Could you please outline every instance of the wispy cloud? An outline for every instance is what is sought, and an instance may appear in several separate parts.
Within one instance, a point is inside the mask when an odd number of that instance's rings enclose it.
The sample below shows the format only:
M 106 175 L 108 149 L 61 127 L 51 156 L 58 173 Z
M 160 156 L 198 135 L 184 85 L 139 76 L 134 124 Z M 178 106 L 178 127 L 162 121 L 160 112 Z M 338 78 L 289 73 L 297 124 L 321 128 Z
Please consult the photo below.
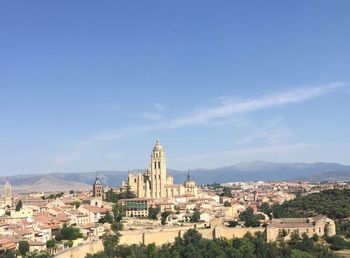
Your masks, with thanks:
M 197 111 L 188 116 L 176 118 L 169 123 L 169 128 L 177 128 L 190 125 L 195 125 L 204 124 L 216 119 L 228 117 L 238 113 L 250 112 L 275 107 L 301 102 L 327 94 L 345 85 L 345 83 L 338 82 L 335 82 L 324 85 L 310 87 L 306 87 L 289 90 L 282 93 L 267 95 L 256 98 L 240 101 L 231 101 L 225 100 L 221 105 Z
M 237 115 L 243 115 L 248 112 L 252 112 L 269 108 L 279 107 L 285 105 L 298 103 L 322 96 L 330 93 L 348 84 L 347 83 L 337 82 L 333 82 L 327 84 L 307 87 L 297 88 L 285 91 L 281 93 L 274 93 L 244 100 L 234 100 L 226 97 L 221 100 L 219 105 L 198 109 L 193 109 L 188 112 L 190 115 L 176 117 L 171 119 L 158 121 L 165 107 L 159 103 L 154 105 L 159 114 L 155 113 L 143 113 L 143 116 L 155 121 L 144 125 L 127 127 L 123 129 L 95 134 L 86 140 L 74 143 L 71 152 L 56 156 L 53 161 L 58 165 L 69 163 L 90 149 L 96 149 L 101 147 L 106 141 L 113 141 L 148 132 L 157 132 L 155 131 L 174 129 L 195 125 L 199 126 L 204 125 L 224 126 L 228 121 L 231 124 L 239 124 L 244 127 L 244 123 L 239 118 L 236 122 Z M 263 139 L 267 140 L 267 146 L 248 149 L 243 149 L 223 152 L 221 157 L 244 156 L 244 155 L 280 152 L 294 149 L 307 148 L 308 144 L 290 144 L 284 145 L 282 139 L 290 138 L 294 135 L 278 119 L 269 124 L 265 127 L 258 128 L 235 144 L 243 145 L 256 139 Z M 190 157 L 195 160 L 199 160 L 210 159 L 212 154 L 196 156 Z
M 218 106 L 208 108 L 196 109 L 190 110 L 191 115 L 176 117 L 167 121 L 125 128 L 120 130 L 100 133 L 93 135 L 90 140 L 85 141 L 87 145 L 97 141 L 104 141 L 117 140 L 134 134 L 167 129 L 174 129 L 194 125 L 199 125 L 211 123 L 215 125 L 217 123 L 223 123 L 223 118 L 229 118 L 234 115 L 261 110 L 269 108 L 277 107 L 289 104 L 297 103 L 318 97 L 332 92 L 348 84 L 340 82 L 332 82 L 324 85 L 312 86 L 292 89 L 281 93 L 276 93 L 262 96 L 245 100 L 235 101 L 225 97 Z M 150 119 L 156 120 L 159 116 L 153 114 L 142 113 Z M 155 108 L 160 109 L 164 108 L 161 104 L 157 103 Z M 264 132 L 260 132 L 262 135 Z

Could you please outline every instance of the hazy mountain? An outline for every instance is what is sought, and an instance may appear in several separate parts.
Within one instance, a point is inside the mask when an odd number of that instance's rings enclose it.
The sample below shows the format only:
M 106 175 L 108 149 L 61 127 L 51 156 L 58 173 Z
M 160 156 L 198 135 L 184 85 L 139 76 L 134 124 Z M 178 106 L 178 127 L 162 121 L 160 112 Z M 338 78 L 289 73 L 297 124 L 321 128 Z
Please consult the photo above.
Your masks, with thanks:
M 246 162 L 226 167 L 211 169 L 195 169 L 191 171 L 192 176 L 199 184 L 203 184 L 213 182 L 243 181 L 256 181 L 260 180 L 265 181 L 292 180 L 295 180 L 326 172 L 340 171 L 346 173 L 346 172 L 350 174 L 350 166 L 345 166 L 340 164 L 332 163 L 276 163 L 260 161 L 254 161 L 252 162 Z M 184 173 L 174 173 L 174 180 L 180 180 L 179 175 L 182 174 L 182 178 L 184 177 Z
M 240 163 L 230 166 L 212 169 L 195 169 L 191 170 L 191 175 L 198 184 L 204 184 L 216 182 L 241 181 L 256 181 L 260 180 L 267 181 L 290 180 L 298 180 L 319 181 L 330 180 L 334 181 L 341 180 L 350 180 L 350 166 L 347 166 L 335 163 L 277 163 L 261 161 L 248 162 Z M 52 173 L 45 175 L 43 174 L 10 176 L 9 179 L 14 188 L 21 191 L 33 189 L 39 191 L 50 189 L 52 191 L 59 190 L 80 189 L 90 187 L 96 177 L 96 172 L 72 172 L 70 173 Z M 96 171 L 104 185 L 115 186 L 119 186 L 123 180 L 127 178 L 127 171 Z M 186 179 L 187 171 L 173 170 L 168 168 L 168 173 L 174 176 L 174 183 L 181 183 Z M 0 184 L 5 184 L 6 178 L 4 177 L 0 177 Z M 142 171 L 141 169 L 131 170 L 132 171 Z
M 301 179 L 303 181 L 317 182 L 324 181 L 334 182 L 335 181 L 350 181 L 350 172 L 344 171 L 334 171 L 330 172 L 326 172 L 309 176 Z
M 20 192 L 31 192 L 35 191 L 39 192 L 46 191 L 51 191 L 53 192 L 58 191 L 81 190 L 85 190 L 91 188 L 91 185 L 76 181 L 65 180 L 55 177 L 52 173 L 47 175 L 25 175 L 9 177 L 12 187 L 13 191 Z M 0 181 L 2 184 L 5 182 L 4 178 L 1 178 Z

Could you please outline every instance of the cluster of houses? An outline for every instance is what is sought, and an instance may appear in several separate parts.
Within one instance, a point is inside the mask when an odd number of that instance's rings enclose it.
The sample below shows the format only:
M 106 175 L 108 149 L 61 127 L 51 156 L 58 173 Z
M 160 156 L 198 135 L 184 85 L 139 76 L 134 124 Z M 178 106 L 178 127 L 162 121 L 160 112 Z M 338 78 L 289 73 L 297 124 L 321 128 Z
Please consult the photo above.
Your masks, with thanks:
M 105 228 L 102 224 L 98 223 L 100 219 L 112 210 L 112 205 L 102 201 L 102 196 L 91 196 L 91 193 L 72 194 L 66 194 L 58 198 L 45 198 L 44 193 L 12 196 L 11 192 L 11 201 L 5 196 L 0 204 L 0 255 L 6 250 L 15 250 L 20 241 L 27 241 L 31 251 L 37 250 L 39 251 L 46 250 L 46 245 L 47 241 L 52 239 L 59 234 L 60 230 L 64 225 L 71 226 L 78 228 L 86 240 L 95 240 L 101 238 L 105 232 Z M 8 192 L 9 182 L 5 186 L 5 192 Z M 17 207 L 20 200 L 22 207 Z

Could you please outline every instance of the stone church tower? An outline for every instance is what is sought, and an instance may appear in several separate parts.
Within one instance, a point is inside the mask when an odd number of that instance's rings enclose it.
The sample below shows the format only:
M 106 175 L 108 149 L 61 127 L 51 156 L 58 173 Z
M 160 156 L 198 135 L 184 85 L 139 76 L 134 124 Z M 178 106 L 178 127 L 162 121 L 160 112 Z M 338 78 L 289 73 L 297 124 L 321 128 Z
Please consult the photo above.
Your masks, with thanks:
M 95 181 L 93 185 L 93 197 L 100 197 L 98 198 L 102 197 L 102 186 L 99 180 L 99 177 L 96 175 Z
M 4 202 L 5 206 L 10 206 L 11 208 L 12 204 L 12 187 L 8 180 L 7 180 L 4 187 Z

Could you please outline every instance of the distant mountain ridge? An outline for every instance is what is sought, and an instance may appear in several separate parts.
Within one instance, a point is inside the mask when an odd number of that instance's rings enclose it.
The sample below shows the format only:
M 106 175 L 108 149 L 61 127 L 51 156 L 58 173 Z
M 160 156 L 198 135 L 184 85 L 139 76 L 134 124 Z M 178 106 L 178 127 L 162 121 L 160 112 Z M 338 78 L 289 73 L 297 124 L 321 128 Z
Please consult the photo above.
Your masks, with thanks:
M 350 166 L 333 163 L 278 163 L 262 161 L 251 161 L 214 169 L 195 169 L 191 170 L 191 175 L 198 184 L 205 184 L 217 182 L 219 183 L 233 181 L 276 181 L 287 180 L 310 181 L 323 181 L 328 180 L 333 181 L 346 180 L 350 180 Z M 18 175 L 8 177 L 15 190 L 23 191 L 26 189 L 35 189 L 39 192 L 39 189 L 49 189 L 52 191 L 75 189 L 89 188 L 94 181 L 96 172 L 72 172 L 70 173 L 57 173 L 26 175 Z M 97 171 L 98 174 L 103 184 L 114 187 L 120 185 L 123 180 L 126 180 L 128 171 L 110 171 Z M 181 183 L 186 179 L 187 171 L 168 169 L 168 173 L 174 176 L 174 183 Z M 4 184 L 7 177 L 0 177 L 0 184 Z M 142 169 L 130 170 L 137 172 L 142 171 Z

